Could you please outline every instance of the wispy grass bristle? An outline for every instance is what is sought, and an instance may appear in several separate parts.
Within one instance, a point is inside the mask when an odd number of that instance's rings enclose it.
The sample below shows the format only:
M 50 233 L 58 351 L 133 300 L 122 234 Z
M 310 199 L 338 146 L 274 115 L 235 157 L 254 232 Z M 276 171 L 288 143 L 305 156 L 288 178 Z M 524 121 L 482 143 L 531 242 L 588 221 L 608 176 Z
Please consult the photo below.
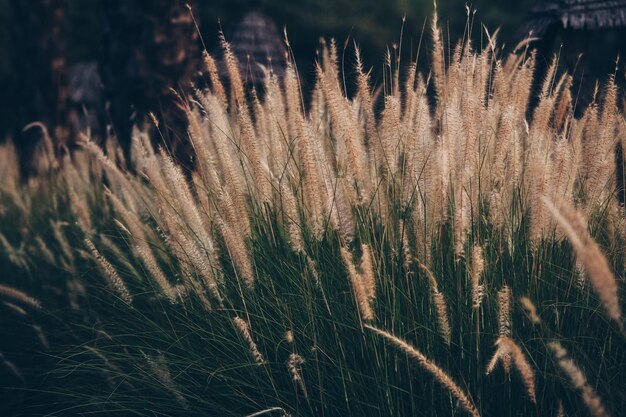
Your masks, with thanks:
M 438 366 L 430 360 L 419 351 L 409 344 L 401 339 L 385 331 L 366 324 L 364 327 L 387 339 L 392 344 L 404 352 L 410 357 L 418 362 L 422 368 L 428 372 L 445 388 L 456 398 L 463 409 L 468 413 L 474 417 L 479 417 L 480 415 L 474 404 L 468 395 L 453 381 L 451 377 L 447 374 Z

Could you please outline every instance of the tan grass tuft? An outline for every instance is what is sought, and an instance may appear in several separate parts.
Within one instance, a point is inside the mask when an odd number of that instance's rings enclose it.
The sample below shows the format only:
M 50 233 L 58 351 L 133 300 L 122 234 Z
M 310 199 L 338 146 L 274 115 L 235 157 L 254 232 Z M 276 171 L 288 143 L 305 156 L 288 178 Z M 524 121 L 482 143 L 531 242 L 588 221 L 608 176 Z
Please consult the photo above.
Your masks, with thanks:
M 86 238 L 84 242 L 102 271 L 105 275 L 110 285 L 115 289 L 122 300 L 129 304 L 132 304 L 132 297 L 126 285 L 115 269 L 101 253 L 96 248 L 92 241 Z
M 551 342 L 547 345 L 552 351 L 554 356 L 563 372 L 569 377 L 570 381 L 575 388 L 581 392 L 581 396 L 591 415 L 595 417 L 610 417 L 609 413 L 604 408 L 600 398 L 592 387 L 588 383 L 584 374 L 569 355 L 566 349 L 558 342 Z
M 364 279 L 362 274 L 358 273 L 354 265 L 350 251 L 343 244 L 340 248 L 340 252 L 350 280 L 361 318 L 366 321 L 370 321 L 374 319 L 374 313 L 371 305 L 373 290 Z
M 25 316 L 29 314 L 28 313 L 26 310 L 19 306 L 13 303 L 5 301 L 3 301 L 3 305 L 4 305 L 10 309 L 21 315 Z
M 418 261 L 420 268 L 427 274 L 433 293 L 433 298 L 437 312 L 439 327 L 439 332 L 449 346 L 451 340 L 451 328 L 448 314 L 447 305 L 444 295 L 439 291 L 436 279 L 431 270 L 424 264 Z
M 432 67 L 437 95 L 441 98 L 444 94 L 444 88 L 445 82 L 444 78 L 445 74 L 444 49 L 440 30 L 438 26 L 438 16 L 435 2 L 435 11 L 434 9 L 431 25 L 431 32 L 433 45 L 432 60 Z
M 500 338 L 505 337 L 511 337 L 511 294 L 510 289 L 506 284 L 498 293 L 498 316 L 499 334 Z M 499 347 L 488 366 L 488 374 L 492 372 L 499 359 L 502 361 L 503 367 L 506 375 L 509 375 L 513 361 L 512 350 Z
M 365 323 L 364 327 L 387 339 L 392 344 L 404 352 L 410 357 L 416 360 L 420 365 L 424 369 L 428 372 L 445 388 L 456 398 L 463 409 L 474 417 L 479 417 L 480 413 L 469 396 L 455 383 L 449 375 L 445 373 L 442 369 L 429 359 L 422 353 L 406 342 L 399 338 L 385 331 Z
M 48 340 L 43 331 L 42 327 L 38 325 L 32 325 L 33 330 L 35 333 L 40 343 L 44 349 L 50 349 L 50 346 Z
M 548 199 L 544 197 L 543 201 L 545 205 L 557 221 L 569 239 L 578 259 L 587 273 L 594 290 L 598 295 L 609 317 L 617 323 L 623 331 L 623 322 L 621 308 L 619 302 L 617 281 L 611 270 L 608 262 L 597 243 L 587 232 L 585 219 L 568 203 L 561 202 L 558 208 Z
M 291 377 L 292 381 L 298 385 L 302 391 L 305 397 L 309 397 L 303 380 L 301 367 L 305 361 L 303 357 L 296 353 L 291 353 L 288 360 L 287 365 L 288 370 Z
M 176 385 L 176 384 L 166 363 L 166 359 L 162 353 L 154 356 L 150 356 L 142 352 L 145 359 L 151 371 L 156 379 L 162 384 L 165 389 L 171 393 L 181 406 L 185 409 L 189 409 L 189 404 Z
M 144 264 L 150 275 L 156 282 L 170 302 L 174 303 L 176 299 L 176 292 L 164 274 L 157 261 L 148 242 L 144 227 L 137 213 L 127 209 L 121 201 L 111 192 L 107 190 L 106 194 L 111 201 L 115 210 L 121 217 L 125 224 L 117 220 L 116 223 L 122 230 L 129 234 L 134 241 L 133 249 L 138 259 Z
M 503 349 L 499 357 L 509 354 L 513 361 L 514 366 L 518 371 L 526 388 L 529 397 L 532 402 L 536 404 L 536 391 L 535 374 L 526 357 L 520 347 L 509 337 L 505 336 L 501 336 L 496 343 L 498 350 Z
M 511 336 L 511 292 L 510 288 L 505 284 L 502 289 L 498 293 L 498 313 L 499 335 L 502 336 Z
M 262 365 L 266 363 L 265 359 L 259 350 L 251 334 L 250 328 L 247 322 L 238 316 L 233 319 L 233 323 L 236 329 L 240 334 L 249 346 L 250 354 L 254 360 L 258 365 Z
M 451 332 L 450 321 L 448 315 L 447 304 L 445 298 L 443 294 L 437 290 L 434 290 L 433 297 L 435 305 L 437 312 L 439 327 L 439 331 L 444 340 L 449 346 L 451 342 Z
M 52 252 L 41 236 L 36 236 L 35 241 L 43 257 L 48 263 L 52 265 L 56 265 L 54 254 Z
M 18 367 L 11 361 L 7 360 L 3 353 L 1 351 L 0 353 L 0 360 L 4 366 L 8 369 L 18 378 L 23 382 L 25 381 L 25 380 L 20 371 Z
M 213 89 L 213 93 L 218 97 L 224 107 L 228 106 L 227 105 L 227 99 L 225 91 L 221 80 L 219 76 L 219 72 L 215 60 L 207 51 L 203 51 L 203 58 L 205 66 L 210 78 Z
M 7 297 L 20 302 L 34 308 L 38 310 L 42 310 L 42 305 L 40 301 L 30 296 L 24 292 L 15 288 L 0 284 L 0 295 Z
M 522 306 L 528 317 L 533 324 L 537 325 L 543 323 L 537 312 L 537 309 L 534 303 L 528 297 L 524 296 L 519 299 Z
M 247 287 L 250 289 L 254 288 L 255 276 L 251 260 L 245 242 L 242 238 L 241 234 L 238 233 L 223 221 L 218 221 L 218 225 L 223 236 L 233 265 Z
M 472 266 L 471 273 L 472 295 L 473 308 L 479 308 L 482 302 L 484 295 L 484 286 L 480 280 L 485 268 L 485 264 L 484 260 L 482 247 L 478 245 L 474 245 L 472 249 Z
M 362 252 L 361 263 L 361 275 L 367 295 L 370 301 L 370 303 L 374 301 L 376 297 L 376 277 L 373 264 L 373 256 L 371 248 L 369 245 L 361 245 Z
M 300 221 L 300 216 L 298 211 L 296 198 L 290 188 L 286 181 L 280 181 L 280 193 L 279 198 L 281 203 L 279 207 L 282 207 L 283 216 L 284 216 L 290 242 L 293 248 L 297 252 L 304 252 L 304 243 Z

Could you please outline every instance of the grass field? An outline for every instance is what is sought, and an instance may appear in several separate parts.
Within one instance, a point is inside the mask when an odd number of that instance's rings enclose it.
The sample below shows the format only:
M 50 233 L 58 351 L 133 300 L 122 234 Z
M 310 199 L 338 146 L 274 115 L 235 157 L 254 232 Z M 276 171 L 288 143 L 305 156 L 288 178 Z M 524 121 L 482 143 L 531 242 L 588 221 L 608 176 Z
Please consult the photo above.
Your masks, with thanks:
M 0 145 L 0 382 L 5 415 L 278 416 L 618 416 L 626 406 L 626 338 L 621 297 L 625 281 L 626 217 L 618 198 L 616 147 L 626 145 L 624 102 L 613 77 L 598 90 L 597 99 L 576 118 L 570 75 L 558 73 L 556 57 L 535 92 L 533 84 L 536 55 L 524 44 L 505 56 L 487 31 L 483 49 L 462 41 L 448 54 L 433 19 L 430 65 L 402 65 L 389 55 L 385 85 L 373 88 L 357 52 L 351 77 L 344 79 L 334 41 L 321 51 L 316 84 L 305 106 L 294 65 L 281 77 L 268 73 L 260 95 L 245 89 L 228 43 L 222 44 L 231 82 L 225 88 L 212 57 L 205 55 L 208 88 L 185 100 L 195 169 L 182 168 L 163 147 L 153 148 L 147 131 L 135 130 L 129 159 L 111 138 L 101 147 L 87 133 L 80 138 L 80 149 L 60 158 L 53 154 L 52 138 L 45 137 L 35 161 L 37 174 L 23 180 L 12 143 Z M 344 82 L 357 84 L 355 97 L 346 97 Z

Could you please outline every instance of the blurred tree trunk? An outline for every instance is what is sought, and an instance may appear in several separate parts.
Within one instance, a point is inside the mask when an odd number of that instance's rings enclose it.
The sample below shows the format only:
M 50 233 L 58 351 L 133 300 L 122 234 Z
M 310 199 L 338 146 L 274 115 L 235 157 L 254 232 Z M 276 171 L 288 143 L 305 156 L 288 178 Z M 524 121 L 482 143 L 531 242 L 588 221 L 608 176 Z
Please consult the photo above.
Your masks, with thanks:
M 130 135 L 133 124 L 142 124 L 148 112 L 153 112 L 159 120 L 160 129 L 172 153 L 184 160 L 189 160 L 185 116 L 179 105 L 180 101 L 172 90 L 188 92 L 201 58 L 198 41 L 198 35 L 190 12 L 184 2 L 179 0 L 104 0 L 102 4 L 104 21 L 104 52 L 101 64 L 101 72 L 115 135 L 127 151 L 130 143 Z
M 66 52 L 67 48 L 66 35 L 65 0 L 40 0 L 32 1 L 12 0 L 10 4 L 12 9 L 13 60 L 17 75 L 13 97 L 15 113 L 13 125 L 13 137 L 22 155 L 23 168 L 30 161 L 34 147 L 41 135 L 41 129 L 30 129 L 23 132 L 25 126 L 35 121 L 41 121 L 56 139 L 58 146 L 66 144 L 70 134 L 67 121 L 68 90 L 66 76 Z

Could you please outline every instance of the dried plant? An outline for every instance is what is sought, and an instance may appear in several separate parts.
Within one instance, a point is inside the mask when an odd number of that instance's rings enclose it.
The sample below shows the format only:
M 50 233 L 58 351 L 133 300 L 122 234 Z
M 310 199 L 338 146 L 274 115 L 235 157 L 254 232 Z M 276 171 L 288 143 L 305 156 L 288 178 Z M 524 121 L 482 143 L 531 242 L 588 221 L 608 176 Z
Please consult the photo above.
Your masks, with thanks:
M 542 323 L 541 319 L 538 314 L 535 304 L 529 298 L 524 296 L 520 298 L 520 302 L 528 317 L 533 324 L 537 325 Z
M 443 294 L 439 291 L 436 279 L 433 273 L 426 265 L 419 263 L 420 268 L 427 274 L 433 293 L 433 297 L 437 313 L 439 326 L 439 332 L 449 346 L 451 340 L 451 329 L 446 300 Z
M 266 362 L 264 357 L 259 350 L 252 336 L 248 323 L 243 319 L 238 316 L 233 318 L 233 323 L 236 329 L 248 345 L 250 353 L 255 362 L 259 365 L 264 365 Z
M 85 239 L 85 244 L 91 253 L 94 259 L 98 264 L 111 285 L 118 293 L 121 299 L 128 303 L 132 303 L 132 297 L 126 285 L 113 266 L 108 261 L 105 257 L 100 254 L 91 240 Z
M 558 208 L 549 199 L 544 199 L 544 203 L 555 218 L 569 239 L 578 259 L 587 273 L 594 289 L 598 295 L 609 317 L 616 322 L 623 332 L 623 321 L 621 309 L 619 302 L 617 281 L 610 268 L 607 259 L 594 239 L 588 234 L 586 220 L 572 206 L 565 202 L 561 202 Z
M 306 398 L 308 396 L 305 384 L 302 376 L 301 367 L 305 362 L 304 358 L 296 353 L 291 353 L 288 360 L 287 365 L 288 370 L 291 377 L 292 381 L 298 385 Z
M 456 398 L 465 411 L 475 417 L 481 416 L 480 414 L 467 394 L 453 381 L 451 377 L 419 351 L 406 342 L 387 332 L 366 324 L 363 326 L 385 338 L 391 343 L 399 349 L 403 351 L 410 357 L 418 361 L 421 367 L 428 372 Z
M 373 280 L 373 273 L 371 270 L 371 259 L 364 262 L 370 266 L 369 271 L 366 270 L 365 273 L 359 273 L 354 265 L 351 254 L 348 249 L 343 246 L 339 249 L 352 286 L 354 294 L 361 316 L 363 320 L 370 321 L 374 319 L 374 313 L 371 305 L 375 295 L 375 283 Z M 364 256 L 369 255 L 364 252 Z
M 582 398 L 591 415 L 595 417 L 609 417 L 608 413 L 605 409 L 600 398 L 592 387 L 588 383 L 584 374 L 569 355 L 566 349 L 558 342 L 551 342 L 547 345 L 552 351 L 561 369 L 568 377 L 573 386 L 581 392 Z
M 472 302 L 474 308 L 479 308 L 482 302 L 484 295 L 484 284 L 481 283 L 480 279 L 485 268 L 484 262 L 483 251 L 482 247 L 476 244 L 472 249 L 471 283 L 472 285 Z
M 578 355 L 603 355 L 598 380 L 591 385 L 563 349 L 551 344 L 555 357 L 594 415 L 624 408 L 622 379 L 624 351 L 618 330 L 624 331 L 619 286 L 626 250 L 626 221 L 616 174 L 624 167 L 614 151 L 626 143 L 622 78 L 613 74 L 584 109 L 571 74 L 561 72 L 558 56 L 549 63 L 540 81 L 536 69 L 543 58 L 530 49 L 531 39 L 506 54 L 486 28 L 476 43 L 473 12 L 469 9 L 465 38 L 455 44 L 443 34 L 436 12 L 432 19 L 429 61 L 401 62 L 403 43 L 388 48 L 379 86 L 357 46 L 351 72 L 349 45 L 323 41 L 315 68 L 297 68 L 290 49 L 284 71 L 269 62 L 254 86 L 246 78 L 246 63 L 237 62 L 238 48 L 220 35 L 221 55 L 203 54 L 205 77 L 189 96 L 178 95 L 181 114 L 186 114 L 190 155 L 177 161 L 157 136 L 167 132 L 169 122 L 149 113 L 145 126 L 134 126 L 128 148 L 123 150 L 113 132 L 102 139 L 85 131 L 76 139 L 77 149 L 54 146 L 55 134 L 42 129 L 42 142 L 36 146 L 32 175 L 22 178 L 17 149 L 10 141 L 0 144 L 0 306 L 0 365 L 24 385 L 16 401 L 44 392 L 51 412 L 146 414 L 146 410 L 188 415 L 261 414 L 336 415 L 400 414 L 422 410 L 446 416 L 458 406 L 472 415 L 552 415 L 563 397 L 556 376 L 545 367 L 547 339 L 576 338 Z M 377 333 L 417 362 L 445 388 L 444 399 L 419 385 L 424 382 L 362 333 L 364 328 Z M 519 374 L 525 389 L 510 393 L 510 402 L 492 397 L 501 381 L 484 376 L 488 335 L 497 340 L 487 373 L 502 365 L 507 377 Z M 518 300 L 531 322 L 513 326 L 512 293 L 526 295 Z M 423 352 L 373 324 L 419 339 Z M 569 285 L 572 277 L 589 282 L 603 309 L 597 309 L 585 286 Z M 298 76 L 301 70 L 314 76 L 311 87 Z M 603 326 L 603 310 L 619 329 Z M 561 243 L 567 237 L 577 258 L 572 272 L 571 248 Z M 173 26 L 192 16 L 171 17 Z M 95 265 L 112 291 L 105 291 Z M 476 391 L 474 403 L 464 386 Z M 594 391 L 606 393 L 604 404 Z M 541 318 L 531 298 L 542 307 Z
M 26 293 L 22 291 L 15 288 L 0 284 L 0 295 L 7 297 L 24 304 L 35 309 L 40 310 L 42 309 L 42 305 L 40 301 L 30 296 Z
M 509 336 L 500 336 L 496 342 L 497 349 L 489 363 L 487 369 L 487 374 L 492 373 L 500 359 L 507 375 L 512 363 L 518 371 L 526 388 L 529 397 L 532 403 L 536 403 L 536 392 L 535 373 L 529 363 L 521 349 Z

